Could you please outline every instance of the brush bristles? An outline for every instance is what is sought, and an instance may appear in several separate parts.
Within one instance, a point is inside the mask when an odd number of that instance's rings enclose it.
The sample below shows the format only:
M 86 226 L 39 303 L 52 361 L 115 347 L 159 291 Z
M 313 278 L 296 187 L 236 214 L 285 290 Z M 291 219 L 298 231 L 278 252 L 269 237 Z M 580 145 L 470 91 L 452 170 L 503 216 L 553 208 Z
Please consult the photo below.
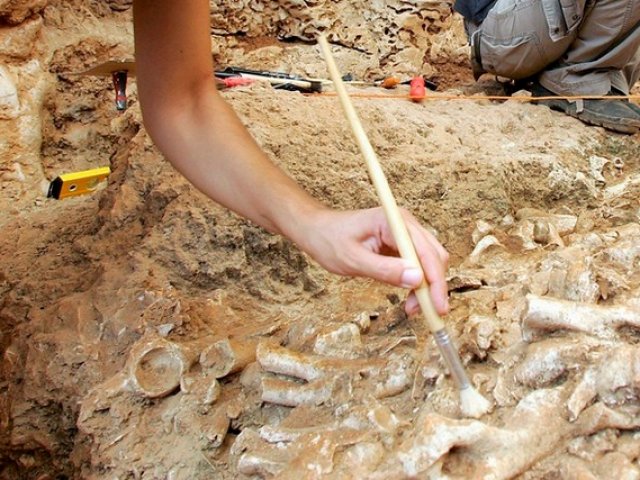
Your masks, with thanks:
M 460 408 L 462 413 L 465 417 L 478 418 L 487 413 L 491 410 L 492 404 L 471 386 L 469 386 L 460 390 Z

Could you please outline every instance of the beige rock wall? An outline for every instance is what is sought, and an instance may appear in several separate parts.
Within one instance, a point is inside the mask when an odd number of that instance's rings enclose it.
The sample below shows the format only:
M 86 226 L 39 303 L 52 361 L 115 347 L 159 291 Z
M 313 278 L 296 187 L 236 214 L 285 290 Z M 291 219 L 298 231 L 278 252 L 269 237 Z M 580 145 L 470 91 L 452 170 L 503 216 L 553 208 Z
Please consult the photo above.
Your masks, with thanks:
M 410 0 L 378 1 L 283 0 L 277 1 L 235 0 L 223 2 L 211 2 L 212 50 L 218 67 L 229 66 L 286 71 L 299 74 L 326 77 L 325 65 L 313 41 L 319 33 L 326 33 L 336 48 L 335 56 L 343 73 L 350 73 L 358 79 L 373 79 L 392 74 L 404 76 L 422 74 L 437 77 L 437 64 L 449 61 L 464 62 L 466 47 L 459 19 L 453 16 L 447 2 Z M 21 208 L 42 196 L 50 180 L 66 168 L 91 168 L 103 162 L 92 159 L 70 165 L 58 158 L 48 158 L 42 147 L 51 131 L 52 116 L 46 110 L 58 102 L 56 95 L 61 82 L 78 82 L 79 88 L 85 88 L 88 80 L 67 75 L 108 60 L 133 57 L 131 18 L 131 0 L 81 1 L 15 0 L 0 2 L 0 173 L 0 188 L 7 199 Z M 105 124 L 95 124 L 114 120 L 113 105 L 109 101 L 91 108 L 97 117 L 89 121 L 105 135 Z M 110 83 L 103 79 L 92 86 L 97 89 L 110 89 Z M 100 108 L 104 108 L 110 118 L 98 114 Z
M 452 17 L 450 4 L 444 1 L 428 1 L 408 0 L 362 2 L 302 0 L 287 0 L 264 2 L 253 0 L 218 2 L 212 7 L 212 32 L 217 35 L 270 36 L 289 41 L 313 42 L 320 33 L 326 33 L 330 42 L 356 52 L 361 62 L 366 68 L 356 73 L 380 74 L 387 73 L 432 73 L 433 69 L 428 65 L 434 61 L 430 52 L 434 45 L 443 43 L 437 34 L 452 27 Z M 460 55 L 460 41 L 445 47 L 449 54 Z M 436 51 L 440 54 L 442 48 L 437 46 Z

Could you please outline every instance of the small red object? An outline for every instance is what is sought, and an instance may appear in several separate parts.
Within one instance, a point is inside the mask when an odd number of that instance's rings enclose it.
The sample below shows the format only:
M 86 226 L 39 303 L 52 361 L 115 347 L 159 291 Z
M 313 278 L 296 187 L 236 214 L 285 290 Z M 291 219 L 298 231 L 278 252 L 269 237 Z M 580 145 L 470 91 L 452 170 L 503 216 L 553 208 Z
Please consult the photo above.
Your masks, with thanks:
M 230 88 L 232 87 L 248 85 L 254 82 L 255 81 L 254 79 L 244 78 L 239 76 L 237 77 L 229 77 L 222 79 L 222 80 L 225 85 L 225 86 Z
M 112 79 L 115 90 L 116 95 L 115 100 L 117 110 L 126 110 L 127 106 L 127 98 L 126 94 L 127 76 L 128 72 L 125 70 L 121 71 L 116 71 L 112 72 Z
M 410 88 L 409 95 L 411 99 L 415 102 L 419 102 L 423 100 L 426 96 L 425 83 L 423 76 L 417 76 L 412 79 L 410 83 Z

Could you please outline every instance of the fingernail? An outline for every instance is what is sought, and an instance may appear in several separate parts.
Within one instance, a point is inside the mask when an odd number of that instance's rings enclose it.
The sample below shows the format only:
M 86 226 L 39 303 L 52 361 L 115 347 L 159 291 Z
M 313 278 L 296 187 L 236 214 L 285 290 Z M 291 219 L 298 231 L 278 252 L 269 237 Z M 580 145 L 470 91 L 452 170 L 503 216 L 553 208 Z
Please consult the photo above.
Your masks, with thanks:
M 413 288 L 419 286 L 423 279 L 423 274 L 420 269 L 412 268 L 404 270 L 401 279 L 401 283 L 404 288 Z

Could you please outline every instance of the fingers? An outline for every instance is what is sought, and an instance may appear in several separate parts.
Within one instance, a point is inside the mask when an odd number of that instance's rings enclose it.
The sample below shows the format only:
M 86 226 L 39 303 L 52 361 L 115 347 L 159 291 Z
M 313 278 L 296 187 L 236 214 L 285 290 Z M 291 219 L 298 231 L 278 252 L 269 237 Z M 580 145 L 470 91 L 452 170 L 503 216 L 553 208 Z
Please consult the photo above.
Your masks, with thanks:
M 436 238 L 423 228 L 413 219 L 406 222 L 417 254 L 425 274 L 435 309 L 440 314 L 445 314 L 449 311 L 448 298 L 448 292 L 446 280 L 446 271 L 448 267 L 449 255 Z M 413 299 L 409 306 L 412 307 Z
M 419 260 L 421 269 L 412 262 L 392 255 L 398 250 L 382 209 L 374 209 L 346 212 L 324 211 L 322 216 L 314 219 L 314 234 L 307 239 L 312 241 L 306 242 L 307 250 L 321 265 L 331 272 L 344 275 L 366 277 L 402 288 L 413 289 L 417 288 L 426 280 L 429 285 L 431 297 L 436 310 L 440 315 L 448 313 L 447 288 L 445 274 L 448 265 L 449 255 L 436 238 L 419 224 L 415 218 L 405 211 L 402 212 Z M 417 302 L 410 295 L 406 309 L 412 313 L 418 310 Z
M 405 303 L 405 311 L 408 315 L 412 315 L 420 313 L 421 309 L 417 298 L 413 290 L 408 296 Z M 439 315 L 446 315 L 449 311 L 449 305 L 448 298 L 449 297 L 445 298 L 444 304 L 440 304 L 434 299 L 439 298 L 440 293 L 436 293 L 432 290 L 430 290 L 432 300 L 435 308 Z
M 409 315 L 413 315 L 419 312 L 420 311 L 420 307 L 416 296 L 412 291 L 407 298 L 405 304 L 405 312 Z
M 439 260 L 443 265 L 445 270 L 448 268 L 449 256 L 448 252 L 432 234 L 421 226 L 415 218 L 409 213 L 404 210 L 403 214 L 409 232 L 419 257 L 423 260 L 421 254 L 427 253 L 431 248 L 437 255 Z
M 415 267 L 409 262 L 401 258 L 382 255 L 376 252 L 360 246 L 357 250 L 350 253 L 345 252 L 351 260 L 351 264 L 350 271 L 346 273 L 358 276 L 365 276 L 398 287 L 411 289 L 416 288 L 423 282 L 424 276 L 423 271 Z
M 439 254 L 434 251 L 424 254 L 421 260 L 424 270 L 418 269 L 410 262 L 401 258 L 384 256 L 364 248 L 362 252 L 355 252 L 352 258 L 358 258 L 357 265 L 353 265 L 353 274 L 362 275 L 402 288 L 415 289 L 423 283 L 424 274 L 429 285 L 431 298 L 436 311 L 441 315 L 445 315 L 449 310 L 447 286 L 444 272 L 445 267 L 439 258 Z M 408 314 L 416 313 L 419 309 L 415 295 L 411 294 L 408 299 L 405 308 Z M 426 263 L 424 258 L 429 258 Z

